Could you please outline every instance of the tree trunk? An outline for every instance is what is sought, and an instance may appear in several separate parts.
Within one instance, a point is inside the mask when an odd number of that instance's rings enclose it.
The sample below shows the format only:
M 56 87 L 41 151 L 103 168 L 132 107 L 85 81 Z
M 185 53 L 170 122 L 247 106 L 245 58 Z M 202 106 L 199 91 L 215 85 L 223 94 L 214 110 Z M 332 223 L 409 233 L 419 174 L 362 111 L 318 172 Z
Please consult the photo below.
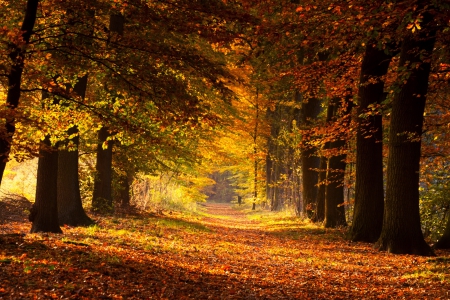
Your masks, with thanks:
M 42 143 L 40 153 L 40 158 L 38 163 L 37 180 L 35 203 L 32 206 L 29 218 L 32 223 L 31 233 L 43 232 L 63 233 L 59 227 L 56 188 L 57 183 L 58 157 L 58 152 L 55 147 L 51 146 L 49 135 L 45 139 Z
M 395 94 L 392 105 L 391 120 L 389 139 L 389 151 L 387 177 L 387 185 L 385 206 L 382 231 L 376 248 L 392 253 L 403 254 L 434 255 L 431 249 L 424 239 L 421 227 L 419 209 L 419 177 L 421 149 L 421 138 L 424 112 L 430 69 L 430 62 L 435 40 L 435 32 L 427 31 L 427 25 L 431 20 L 431 16 L 425 12 L 422 24 L 422 28 L 417 34 L 409 34 L 403 42 L 399 63 L 401 67 L 406 69 L 409 75 L 401 87 L 399 92 Z
M 317 197 L 318 187 L 317 189 L 318 178 L 318 174 L 315 169 L 319 168 L 320 158 L 316 156 L 317 148 L 309 145 L 307 140 L 301 153 L 302 184 L 303 198 L 303 211 L 307 217 L 312 219 L 314 217 L 317 207 L 315 207 L 315 202 Z M 313 125 L 314 121 L 318 116 L 321 109 L 320 102 L 317 98 L 313 98 L 305 102 L 302 103 L 301 114 L 301 128 L 307 130 Z
M 110 135 L 107 127 L 102 127 L 98 133 L 98 138 L 99 142 L 97 146 L 96 174 L 95 178 L 93 195 L 92 204 L 93 209 L 97 211 L 111 210 L 113 206 L 112 193 L 112 155 L 113 145 L 112 141 L 107 141 L 107 139 Z M 108 143 L 106 149 L 102 148 L 104 143 Z
M 345 159 L 347 155 L 337 155 L 328 159 L 327 175 L 326 175 L 328 183 L 325 188 L 325 217 L 324 224 L 325 228 L 335 228 L 341 226 L 347 226 L 345 215 L 344 196 L 344 180 L 346 164 Z M 345 145 L 345 141 L 340 140 L 331 143 L 330 148 L 341 148 Z
M 270 138 L 267 144 L 267 149 L 268 153 L 266 155 L 266 166 L 265 164 L 266 172 L 266 201 L 269 201 L 271 198 L 272 190 L 271 186 L 272 184 L 271 180 L 272 176 L 272 161 L 270 155 L 272 147 L 270 143 Z
M 96 162 L 96 176 L 94 184 L 94 188 L 92 202 L 93 209 L 97 211 L 107 211 L 111 212 L 113 209 L 112 182 L 112 168 L 113 142 L 107 140 L 110 135 L 108 131 L 108 127 L 104 126 L 98 131 L 98 140 Z M 110 15 L 110 21 L 109 28 L 110 32 L 115 32 L 122 36 L 124 31 L 124 17 L 119 14 Z M 106 149 L 102 148 L 105 142 L 107 145 Z
M 57 192 L 59 221 L 61 225 L 80 226 L 88 226 L 94 223 L 86 214 L 82 206 L 79 184 L 78 163 L 78 148 L 79 144 L 78 129 L 75 125 L 68 130 L 68 135 L 77 135 L 70 140 L 65 141 L 66 148 L 70 142 L 75 149 L 67 149 L 67 148 L 59 150 L 59 157 L 57 181 Z M 74 92 L 78 94 L 80 97 L 84 98 L 87 85 L 87 75 L 79 79 L 79 80 L 74 87 Z
M 93 222 L 86 214 L 82 206 L 82 202 L 80 192 L 78 170 L 78 153 L 79 137 L 77 136 L 70 140 L 76 148 L 75 150 L 71 149 L 63 149 L 59 150 L 58 158 L 57 185 L 58 216 L 60 225 L 81 226 L 88 226 L 93 224 Z M 68 135 L 75 135 L 79 132 L 76 126 L 75 126 L 68 130 Z
M 319 184 L 316 197 L 316 211 L 315 215 L 313 219 L 316 222 L 323 222 L 325 218 L 325 199 L 326 185 L 324 184 Z M 323 183 L 326 178 L 326 172 L 328 161 L 329 160 L 325 157 L 320 157 L 318 180 L 319 183 Z M 324 147 L 324 148 L 328 149 L 327 143 Z
M 256 205 L 258 194 L 257 186 L 258 180 L 258 168 L 257 147 L 258 126 L 259 117 L 259 113 L 258 96 L 258 91 L 256 91 L 256 101 L 255 110 L 256 108 L 255 124 L 253 136 L 253 146 L 254 166 L 254 195 L 253 199 L 252 210 L 256 210 Z
M 25 48 L 17 45 L 13 45 L 9 57 L 11 60 L 11 68 L 8 76 L 8 87 L 6 101 L 6 106 L 8 110 L 7 116 L 5 122 L 5 126 L 4 131 L 0 138 L 0 186 L 11 148 L 11 141 L 15 132 L 15 110 L 18 106 L 21 94 L 21 89 L 22 75 L 24 67 L 25 52 Z M 28 44 L 33 31 L 36 18 L 38 4 L 39 0 L 28 0 L 24 18 L 21 28 L 23 41 Z
M 328 159 L 328 163 L 326 175 L 327 184 L 325 190 L 325 215 L 324 226 L 327 228 L 333 228 L 341 226 L 347 226 L 344 202 L 344 183 L 346 164 L 345 160 L 346 158 L 346 154 L 339 154 Z M 331 104 L 328 106 L 327 119 L 332 119 L 336 116 L 340 106 L 339 99 L 333 99 Z M 329 147 L 331 149 L 336 149 L 340 152 L 342 152 L 346 142 L 342 137 L 337 137 L 337 140 L 330 142 Z M 347 100 L 345 104 L 347 107 L 343 117 L 348 119 L 351 108 L 351 103 Z M 343 126 L 350 123 L 345 120 L 342 125 Z
M 272 176 L 273 188 L 273 192 L 271 206 L 271 210 L 273 211 L 277 211 L 279 210 L 280 194 L 280 188 L 279 184 L 280 174 L 280 160 L 281 160 L 279 156 L 279 145 L 276 145 L 275 156 L 276 157 L 274 163 L 275 164 L 274 169 L 272 173 L 273 177 Z
M 356 149 L 357 149 L 356 158 L 355 201 L 353 220 L 349 235 L 350 239 L 353 241 L 376 242 L 381 232 L 384 206 L 383 167 L 382 140 L 383 136 L 382 119 L 382 115 L 369 116 L 365 115 L 370 110 L 369 105 L 380 104 L 383 99 L 384 82 L 379 77 L 386 75 L 392 56 L 385 53 L 382 49 L 378 49 L 376 45 L 369 43 L 367 46 L 361 69 L 359 93 L 358 121 L 359 125 L 357 134 Z
M 445 230 L 443 234 L 436 244 L 435 243 L 434 248 L 439 249 L 450 249 L 450 217 L 449 215 Z
M 131 185 L 133 178 L 133 174 L 127 170 L 126 174 L 120 175 L 119 178 L 120 189 L 118 202 L 120 203 L 120 206 L 126 208 L 130 206 L 131 200 L 130 191 L 131 193 Z

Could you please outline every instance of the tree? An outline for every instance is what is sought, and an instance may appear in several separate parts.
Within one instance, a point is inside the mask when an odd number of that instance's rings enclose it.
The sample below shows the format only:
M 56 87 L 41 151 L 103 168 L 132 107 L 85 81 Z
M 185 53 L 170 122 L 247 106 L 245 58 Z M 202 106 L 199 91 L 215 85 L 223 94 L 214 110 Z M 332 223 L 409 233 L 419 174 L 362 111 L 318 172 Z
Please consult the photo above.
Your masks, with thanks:
M 325 218 L 325 208 L 326 178 L 327 164 L 328 160 L 325 156 L 321 156 L 320 159 L 318 171 L 318 188 L 316 197 L 315 202 L 316 211 L 313 220 L 317 222 L 322 222 Z M 329 141 L 323 147 L 322 151 L 327 151 L 329 148 Z
M 422 11 L 424 3 L 421 3 L 422 16 L 421 28 L 412 27 L 411 31 L 407 33 L 402 42 L 399 65 L 401 71 L 404 71 L 400 75 L 401 81 L 392 101 L 392 107 L 389 137 L 389 151 L 387 175 L 386 196 L 382 232 L 376 244 L 378 248 L 392 253 L 426 255 L 433 255 L 432 250 L 424 240 L 420 224 L 419 201 L 419 171 L 421 152 L 421 138 L 425 106 L 431 63 L 431 57 L 436 37 L 436 29 L 432 28 L 432 14 L 428 11 Z
M 47 135 L 41 145 L 40 157 L 38 164 L 36 194 L 35 201 L 30 212 L 29 219 L 32 223 L 31 233 L 42 232 L 47 232 L 62 233 L 62 232 L 59 226 L 57 202 L 57 191 L 55 187 L 57 186 L 58 156 L 57 148 L 51 145 L 50 136 Z
M 9 58 L 11 61 L 11 67 L 7 76 L 8 80 L 7 96 L 6 98 L 7 112 L 5 126 L 5 131 L 0 138 L 0 185 L 11 148 L 11 141 L 15 132 L 15 111 L 18 107 L 21 94 L 22 75 L 25 67 L 25 59 L 26 49 L 30 41 L 37 15 L 37 11 L 39 0 L 28 0 L 20 32 L 21 32 L 21 37 L 15 42 L 9 42 L 9 47 L 11 50 L 9 53 Z
M 94 182 L 94 186 L 92 202 L 92 206 L 94 210 L 103 211 L 111 210 L 113 206 L 112 189 L 112 170 L 113 148 L 113 141 L 107 138 L 111 136 L 107 127 L 103 126 L 98 133 L 98 141 L 96 157 L 96 172 Z
M 58 158 L 57 185 L 53 187 L 57 192 L 58 217 L 60 225 L 81 226 L 87 226 L 94 223 L 86 214 L 83 208 L 80 191 L 78 171 L 79 159 L 79 131 L 76 125 L 72 125 L 67 131 L 68 138 L 60 143 L 61 147 L 58 151 Z M 74 91 L 80 98 L 84 99 L 87 85 L 87 74 L 78 80 L 74 87 Z
M 318 182 L 318 174 L 317 170 L 320 165 L 320 159 L 317 155 L 317 148 L 312 145 L 306 145 L 301 152 L 302 185 L 303 197 L 303 210 L 307 217 L 312 219 L 316 215 L 317 207 L 316 202 L 318 190 L 317 184 Z M 305 132 L 312 127 L 321 110 L 320 100 L 316 98 L 311 98 L 302 102 L 301 111 L 301 126 L 304 128 Z
M 378 48 L 374 41 L 369 41 L 366 48 L 361 68 L 360 81 L 358 96 L 358 128 L 356 144 L 356 161 L 355 204 L 352 225 L 349 233 L 351 241 L 358 241 L 375 242 L 379 237 L 381 231 L 384 206 L 383 167 L 383 153 L 382 142 L 383 138 L 382 115 L 378 110 L 383 100 L 384 88 L 384 82 L 380 77 L 386 75 L 392 56 L 388 51 Z
M 102 211 L 110 210 L 113 208 L 112 185 L 113 140 L 108 140 L 112 135 L 109 128 L 105 125 L 98 131 L 98 140 L 96 160 L 96 170 L 92 203 L 93 210 Z M 113 33 L 117 33 L 119 36 L 123 36 L 124 26 L 124 17 L 120 14 L 112 14 L 110 17 L 109 31 Z M 129 186 L 125 186 L 125 190 L 129 191 Z M 128 197 L 128 204 L 129 202 L 129 195 Z

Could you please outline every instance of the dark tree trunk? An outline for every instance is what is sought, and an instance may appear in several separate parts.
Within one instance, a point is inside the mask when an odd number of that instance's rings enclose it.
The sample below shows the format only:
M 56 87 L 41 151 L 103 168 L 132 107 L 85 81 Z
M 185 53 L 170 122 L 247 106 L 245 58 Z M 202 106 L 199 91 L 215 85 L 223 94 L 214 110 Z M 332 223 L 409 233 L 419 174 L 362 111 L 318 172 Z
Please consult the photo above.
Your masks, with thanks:
M 48 135 L 42 143 L 38 165 L 36 193 L 35 202 L 32 207 L 29 218 L 32 223 L 31 233 L 42 232 L 62 233 L 62 232 L 59 226 L 58 215 L 56 186 L 57 184 L 58 157 L 58 152 L 55 148 L 51 146 L 49 137 Z
M 280 198 L 280 187 L 279 183 L 280 175 L 280 166 L 279 149 L 279 145 L 276 145 L 275 156 L 276 157 L 274 163 L 274 169 L 272 173 L 273 177 L 272 176 L 273 188 L 273 192 L 271 204 L 271 210 L 273 211 L 277 211 L 279 210 Z
M 323 183 L 326 178 L 326 172 L 328 161 L 329 160 L 325 157 L 320 157 L 319 169 L 318 176 L 318 180 L 319 184 L 317 192 L 316 201 L 316 213 L 313 219 L 316 222 L 320 222 L 324 221 L 325 217 L 325 199 L 326 185 L 320 183 Z M 323 146 L 327 149 L 327 145 Z
M 8 77 L 8 87 L 6 101 L 6 106 L 8 110 L 5 125 L 4 131 L 0 137 L 0 185 L 1 183 L 11 147 L 11 143 L 15 130 L 15 110 L 18 106 L 21 94 L 21 82 L 24 65 L 25 53 L 26 49 L 17 45 L 13 45 L 9 57 L 11 60 L 11 68 Z M 23 41 L 28 44 L 33 31 L 36 18 L 38 4 L 39 0 L 28 0 L 24 18 L 21 28 Z
M 337 155 L 328 159 L 327 178 L 328 184 L 326 185 L 325 192 L 325 215 L 324 226 L 327 228 L 333 228 L 347 225 L 345 216 L 344 195 L 344 180 L 346 164 L 345 159 L 347 155 Z M 341 148 L 345 145 L 345 141 L 340 140 L 331 143 L 330 148 Z
M 271 187 L 272 181 L 271 183 L 272 173 L 272 161 L 270 157 L 271 149 L 272 147 L 269 139 L 267 147 L 268 152 L 266 155 L 266 166 L 265 164 L 266 172 L 266 201 L 269 201 L 271 198 L 272 189 Z
M 271 127 L 270 146 L 269 153 L 271 161 L 271 194 L 270 203 L 272 211 L 277 211 L 280 207 L 280 189 L 281 189 L 279 181 L 282 167 L 281 165 L 282 159 L 280 154 L 281 152 L 281 147 L 277 141 L 279 135 L 281 124 L 280 126 L 281 118 L 281 107 L 278 105 L 276 108 L 275 112 L 271 113 Z
M 328 159 L 328 163 L 326 175 L 327 184 L 325 190 L 325 215 L 324 226 L 327 228 L 333 228 L 341 226 L 347 226 L 344 202 L 344 183 L 346 164 L 345 160 L 346 158 L 346 154 L 339 154 Z M 338 99 L 334 99 L 328 108 L 327 119 L 331 119 L 336 116 L 340 106 Z M 336 149 L 340 152 L 344 151 L 343 149 L 347 141 L 341 137 L 337 137 L 337 140 L 330 142 L 329 147 L 331 149 Z M 349 114 L 351 109 L 351 105 L 349 101 L 346 101 L 346 110 L 343 116 L 345 120 L 341 126 L 346 126 L 349 122 Z
M 99 142 L 97 148 L 96 175 L 94 185 L 92 204 L 93 209 L 97 211 L 104 211 L 105 209 L 111 211 L 113 207 L 112 192 L 112 155 L 113 145 L 112 141 L 107 140 L 110 135 L 107 127 L 102 127 L 98 133 L 98 138 Z M 103 148 L 104 143 L 107 143 L 107 147 Z
M 97 211 L 110 212 L 113 210 L 112 181 L 112 166 L 113 142 L 107 140 L 110 135 L 107 127 L 103 126 L 98 133 L 98 140 L 96 162 L 96 176 L 94 184 L 94 188 L 92 202 L 93 209 Z M 122 36 L 124 31 L 124 17 L 119 14 L 110 15 L 110 23 L 109 28 L 110 32 L 114 32 Z M 106 142 L 107 146 L 104 150 L 103 146 Z M 128 203 L 129 201 L 129 195 L 128 197 Z
M 88 226 L 93 224 L 93 222 L 86 214 L 82 206 L 82 202 L 80 192 L 78 170 L 78 151 L 79 137 L 77 136 L 70 140 L 77 149 L 61 149 L 58 154 L 57 189 L 58 215 L 60 225 L 81 226 Z M 78 134 L 78 128 L 75 126 L 68 130 L 68 135 L 74 135 Z
M 434 246 L 434 248 L 439 249 L 450 249 L 450 217 L 448 217 L 448 219 L 445 230 L 442 236 Z
M 118 199 L 121 206 L 125 208 L 130 206 L 131 200 L 131 189 L 131 185 L 133 178 L 133 176 L 131 172 L 127 171 L 127 173 L 120 176 L 119 179 L 120 188 L 119 199 Z
M 320 159 L 317 155 L 317 148 L 310 145 L 308 145 L 308 141 L 304 141 L 305 144 L 301 153 L 302 184 L 303 198 L 303 211 L 308 218 L 313 218 L 317 209 L 316 205 L 317 192 L 318 174 L 316 169 L 319 168 Z M 320 100 L 313 98 L 305 102 L 302 103 L 301 114 L 301 123 L 300 125 L 302 129 L 309 129 L 317 118 L 321 109 Z
M 425 12 L 422 24 L 422 29 L 416 34 L 409 34 L 403 42 L 401 51 L 399 64 L 409 72 L 409 76 L 401 87 L 399 92 L 395 94 L 392 105 L 391 120 L 389 139 L 389 149 L 386 198 L 382 231 L 377 243 L 377 248 L 392 253 L 403 254 L 434 255 L 431 249 L 424 239 L 421 227 L 419 209 L 419 177 L 421 149 L 421 138 L 424 112 L 430 69 L 430 62 L 435 40 L 435 32 L 427 31 L 427 25 L 431 20 L 431 16 Z
M 73 135 L 77 136 L 69 140 L 65 141 L 66 148 L 59 150 L 58 179 L 57 189 L 58 201 L 58 207 L 59 221 L 61 225 L 80 226 L 88 226 L 94 223 L 86 214 L 82 206 L 79 184 L 78 163 L 78 149 L 79 143 L 78 130 L 76 126 L 74 126 L 68 130 L 68 136 Z M 79 80 L 74 87 L 74 92 L 78 94 L 80 97 L 84 98 L 87 85 L 87 75 L 79 79 Z M 67 144 L 72 144 L 73 149 L 67 149 Z
M 380 104 L 383 99 L 383 95 L 384 83 L 380 77 L 386 74 L 392 57 L 379 48 L 374 44 L 369 43 L 367 46 L 361 69 L 359 93 L 358 121 L 359 123 L 356 145 L 357 152 L 356 157 L 355 202 L 353 220 L 349 235 L 349 238 L 353 241 L 376 242 L 381 232 L 384 206 L 383 169 L 382 138 L 383 138 L 382 115 L 368 116 L 366 114 L 369 109 L 369 105 Z

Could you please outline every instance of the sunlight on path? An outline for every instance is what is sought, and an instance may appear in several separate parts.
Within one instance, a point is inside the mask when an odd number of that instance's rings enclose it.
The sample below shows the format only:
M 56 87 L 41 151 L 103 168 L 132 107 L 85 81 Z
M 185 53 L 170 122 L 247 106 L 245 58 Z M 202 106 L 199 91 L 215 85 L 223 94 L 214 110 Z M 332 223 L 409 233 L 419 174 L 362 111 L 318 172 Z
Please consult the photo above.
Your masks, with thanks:
M 260 222 L 248 219 L 245 213 L 237 209 L 233 209 L 232 204 L 220 203 L 207 203 L 202 205 L 207 213 L 207 217 L 203 217 L 203 222 L 216 226 L 220 226 L 229 228 L 244 229 L 261 229 L 261 226 Z

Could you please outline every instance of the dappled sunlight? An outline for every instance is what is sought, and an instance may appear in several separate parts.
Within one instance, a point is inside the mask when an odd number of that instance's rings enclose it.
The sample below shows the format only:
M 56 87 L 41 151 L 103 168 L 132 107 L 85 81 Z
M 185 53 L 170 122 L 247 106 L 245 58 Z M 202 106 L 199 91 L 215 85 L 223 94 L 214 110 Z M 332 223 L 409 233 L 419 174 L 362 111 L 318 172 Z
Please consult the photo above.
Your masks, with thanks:
M 326 230 L 321 227 L 299 219 L 274 213 L 264 212 L 265 217 L 260 219 L 224 204 L 205 204 L 199 214 L 174 212 L 161 215 L 144 214 L 132 217 L 101 217 L 94 226 L 82 228 L 64 227 L 64 234 L 27 234 L 30 224 L 24 221 L 8 227 L 2 225 L 0 262 L 5 270 L 11 270 L 13 276 L 6 281 L 2 280 L 1 292 L 12 297 L 19 295 L 50 295 L 70 297 L 90 297 L 92 293 L 114 297 L 139 298 L 218 298 L 243 299 L 254 298 L 277 299 L 313 298 L 318 299 L 341 298 L 377 298 L 381 295 L 388 297 L 425 298 L 429 297 L 438 298 L 445 294 L 450 287 L 449 252 L 439 252 L 439 257 L 432 259 L 408 255 L 394 255 L 376 251 L 370 244 L 352 243 L 345 240 L 340 230 Z M 11 287 L 19 281 L 27 283 L 14 292 Z M 46 279 L 50 283 L 42 284 L 40 279 Z

